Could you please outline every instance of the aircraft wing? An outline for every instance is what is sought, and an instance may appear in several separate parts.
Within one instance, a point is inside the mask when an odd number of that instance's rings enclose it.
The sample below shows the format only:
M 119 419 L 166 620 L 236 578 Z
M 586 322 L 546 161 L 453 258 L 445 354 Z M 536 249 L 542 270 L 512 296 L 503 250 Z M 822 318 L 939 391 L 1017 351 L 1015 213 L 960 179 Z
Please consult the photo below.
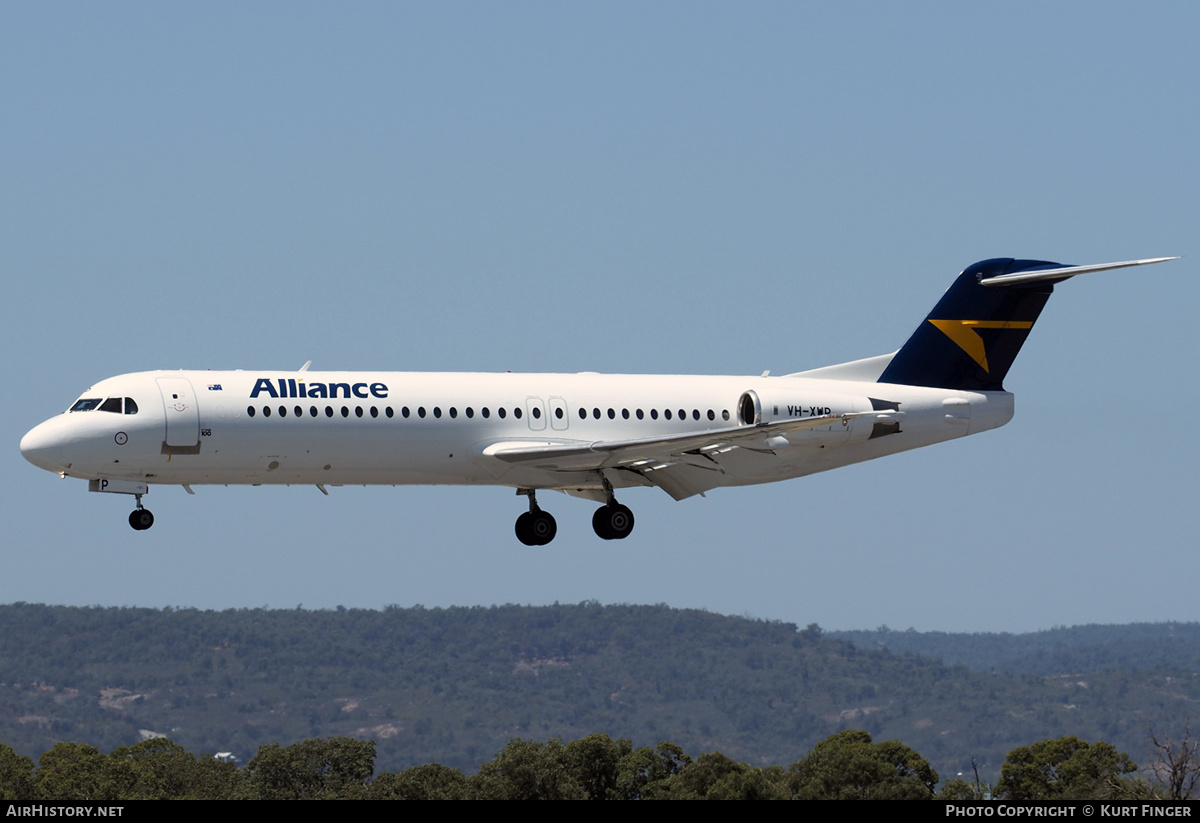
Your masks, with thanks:
M 724 472 L 718 460 L 719 455 L 738 448 L 773 454 L 774 449 L 789 445 L 785 439 L 787 434 L 846 422 L 857 417 L 878 415 L 877 410 L 792 419 L 750 426 L 737 426 L 659 437 L 584 443 L 531 443 L 527 441 L 508 441 L 491 444 L 483 450 L 483 454 L 511 464 L 551 471 L 573 472 L 612 469 L 634 472 L 679 500 L 721 485 L 717 477 Z

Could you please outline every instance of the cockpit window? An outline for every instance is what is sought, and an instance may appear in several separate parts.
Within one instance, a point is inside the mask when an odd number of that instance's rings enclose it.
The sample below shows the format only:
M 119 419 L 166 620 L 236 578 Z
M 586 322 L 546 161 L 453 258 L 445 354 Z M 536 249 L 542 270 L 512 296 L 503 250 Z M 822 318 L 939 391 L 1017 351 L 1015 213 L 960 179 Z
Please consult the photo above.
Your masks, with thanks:
M 138 413 L 138 407 L 135 401 L 131 398 L 126 397 L 124 400 L 124 413 L 128 415 Z
M 74 412 L 91 411 L 96 409 L 98 405 L 102 402 L 102 398 L 81 398 L 68 410 Z
M 118 414 L 122 413 L 122 398 L 118 397 L 113 397 L 105 400 L 99 408 L 100 411 L 116 413 Z

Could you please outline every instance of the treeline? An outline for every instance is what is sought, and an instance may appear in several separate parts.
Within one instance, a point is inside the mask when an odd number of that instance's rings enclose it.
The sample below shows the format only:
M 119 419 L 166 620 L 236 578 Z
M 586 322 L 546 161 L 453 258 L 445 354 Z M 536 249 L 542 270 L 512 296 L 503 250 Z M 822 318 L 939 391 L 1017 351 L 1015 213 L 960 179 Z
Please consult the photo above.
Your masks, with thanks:
M 919 753 L 898 741 L 875 743 L 865 730 L 844 730 L 817 744 L 805 757 L 789 766 L 754 767 L 713 751 L 693 758 L 671 742 L 636 749 L 629 740 L 595 734 L 564 744 L 557 738 L 542 742 L 514 739 L 473 775 L 435 763 L 374 775 L 375 743 L 346 737 L 308 740 L 288 746 L 266 745 L 243 767 L 208 756 L 198 756 L 162 737 L 103 754 L 91 746 L 63 742 L 42 754 L 37 764 L 0 743 L 0 800 L 102 802 L 150 799 L 541 799 L 553 800 L 802 799 L 942 799 L 960 801 L 991 799 L 1012 801 L 1185 799 L 1194 796 L 1200 766 L 1194 747 L 1175 748 L 1184 781 L 1153 782 L 1138 776 L 1136 763 L 1107 742 L 1090 743 L 1069 736 L 1009 751 L 996 786 L 956 778 L 938 787 L 939 775 Z
M 573 740 L 599 729 L 643 747 L 668 739 L 690 752 L 719 751 L 746 764 L 789 763 L 838 730 L 865 729 L 875 740 L 903 739 L 942 773 L 970 772 L 973 756 L 984 778 L 995 781 L 1007 752 L 1027 741 L 1068 736 L 1109 741 L 1141 762 L 1150 762 L 1146 728 L 1172 729 L 1200 700 L 1198 670 L 1109 671 L 1048 677 L 975 671 L 911 653 L 866 649 L 830 636 L 819 628 L 656 606 L 608 605 L 585 602 L 541 607 L 336 609 L 330 610 L 84 608 L 22 604 L 0 605 L 0 740 L 33 759 L 60 741 L 84 740 L 105 752 L 137 742 L 146 731 L 167 735 L 190 751 L 230 751 L 247 763 L 264 744 L 339 737 L 376 740 L 376 766 L 393 772 L 436 761 L 468 773 L 514 738 Z
M 831 631 L 828 636 L 851 642 L 862 649 L 886 650 L 896 654 L 913 653 L 951 664 L 962 664 L 974 670 L 1048 676 L 1064 673 L 1137 672 L 1172 669 L 1200 673 L 1200 623 L 1171 622 L 1063 627 L 1028 633 L 963 633 L 895 631 L 883 626 L 873 631 Z

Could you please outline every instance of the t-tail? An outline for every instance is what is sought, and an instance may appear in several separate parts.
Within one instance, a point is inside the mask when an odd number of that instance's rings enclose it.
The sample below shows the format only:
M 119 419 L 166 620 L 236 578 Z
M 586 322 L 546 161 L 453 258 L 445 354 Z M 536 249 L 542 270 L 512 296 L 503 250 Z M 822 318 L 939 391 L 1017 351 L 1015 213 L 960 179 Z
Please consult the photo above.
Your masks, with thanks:
M 1071 266 L 1045 261 L 999 258 L 980 261 L 965 269 L 881 374 L 877 382 L 962 390 L 1003 390 L 1003 381 L 1053 290 L 1054 284 L 1083 273 L 1156 263 L 1178 258 L 1170 257 L 1081 266 Z

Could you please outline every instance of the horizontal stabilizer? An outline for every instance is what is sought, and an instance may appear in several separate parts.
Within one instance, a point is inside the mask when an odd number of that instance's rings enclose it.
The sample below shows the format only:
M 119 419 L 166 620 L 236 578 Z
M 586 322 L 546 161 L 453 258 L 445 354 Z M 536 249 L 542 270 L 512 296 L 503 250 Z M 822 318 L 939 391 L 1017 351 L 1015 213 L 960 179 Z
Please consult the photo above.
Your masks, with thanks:
M 1078 266 L 1072 266 L 1053 269 L 1008 274 L 985 278 L 979 281 L 981 286 L 1006 286 L 1048 280 L 1057 282 L 1077 275 L 1092 272 L 1152 264 L 1178 259 L 1180 257 L 1163 257 L 1149 259 Z

